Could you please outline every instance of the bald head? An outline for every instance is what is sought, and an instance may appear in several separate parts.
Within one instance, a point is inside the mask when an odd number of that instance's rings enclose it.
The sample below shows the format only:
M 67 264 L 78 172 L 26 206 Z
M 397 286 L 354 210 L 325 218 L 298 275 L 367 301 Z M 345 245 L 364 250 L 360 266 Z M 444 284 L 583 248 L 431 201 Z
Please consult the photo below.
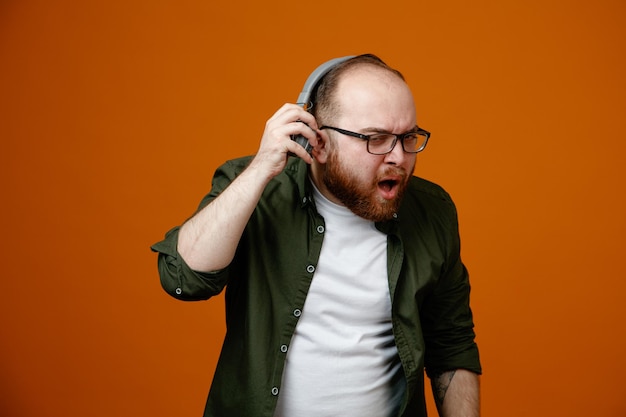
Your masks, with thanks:
M 354 75 L 371 74 L 377 74 L 382 78 L 388 76 L 389 81 L 393 79 L 404 83 L 404 77 L 400 72 L 390 67 L 379 58 L 374 55 L 368 54 L 360 55 L 343 62 L 332 69 L 321 81 L 313 94 L 313 106 L 311 111 L 316 118 L 323 121 L 327 121 L 337 115 L 341 112 L 340 104 L 337 99 L 338 88 L 344 79 L 350 78 Z M 358 80 L 364 80 L 360 76 Z

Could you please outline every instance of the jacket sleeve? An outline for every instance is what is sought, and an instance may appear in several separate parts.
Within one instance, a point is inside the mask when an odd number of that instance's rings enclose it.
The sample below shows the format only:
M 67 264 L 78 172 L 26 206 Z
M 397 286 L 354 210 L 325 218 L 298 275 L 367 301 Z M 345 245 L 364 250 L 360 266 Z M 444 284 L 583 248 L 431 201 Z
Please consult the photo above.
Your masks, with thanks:
M 205 273 L 192 270 L 178 253 L 177 248 L 179 226 L 167 232 L 165 239 L 151 246 L 151 250 L 158 253 L 158 270 L 162 287 L 169 294 L 175 298 L 186 301 L 190 301 L 205 300 L 220 293 L 228 282 L 229 275 L 228 268 L 222 270 Z
M 205 300 L 220 293 L 226 285 L 229 279 L 229 267 L 222 270 L 207 272 L 200 272 L 192 270 L 185 262 L 177 250 L 178 235 L 180 227 L 179 225 L 168 232 L 163 240 L 151 246 L 151 250 L 158 253 L 158 270 L 162 287 L 169 294 L 178 299 L 188 301 Z M 198 211 L 215 199 L 249 163 L 250 158 L 243 158 L 236 160 L 230 161 L 218 168 L 213 177 L 211 192 L 205 196 L 198 207 Z
M 466 369 L 478 374 L 482 372 L 477 345 L 475 339 L 473 316 L 470 306 L 470 287 L 468 271 L 461 261 L 457 214 L 453 202 L 449 200 L 447 209 L 448 217 L 447 228 L 443 232 L 448 238 L 446 260 L 440 272 L 440 276 L 429 296 L 425 299 L 424 306 L 421 313 L 424 339 L 426 345 L 425 356 L 425 366 L 427 374 L 431 377 L 445 371 L 456 369 Z

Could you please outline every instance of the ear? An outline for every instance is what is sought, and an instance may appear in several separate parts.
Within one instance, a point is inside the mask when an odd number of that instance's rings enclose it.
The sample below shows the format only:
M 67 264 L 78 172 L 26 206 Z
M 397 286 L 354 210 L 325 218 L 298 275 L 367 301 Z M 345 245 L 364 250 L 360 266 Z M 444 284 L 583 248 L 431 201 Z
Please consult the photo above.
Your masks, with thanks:
M 317 138 L 317 144 L 313 147 L 312 154 L 317 161 L 322 164 L 326 163 L 328 157 L 328 153 L 329 139 L 328 134 L 324 131 L 318 131 Z

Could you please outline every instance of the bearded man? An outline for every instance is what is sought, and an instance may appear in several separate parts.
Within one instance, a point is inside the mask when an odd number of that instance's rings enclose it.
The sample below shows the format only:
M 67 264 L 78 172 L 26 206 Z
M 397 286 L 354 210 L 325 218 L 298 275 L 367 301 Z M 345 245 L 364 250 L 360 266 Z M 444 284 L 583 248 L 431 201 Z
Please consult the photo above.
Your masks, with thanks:
M 159 254 L 159 270 L 163 287 L 171 295 L 182 300 L 205 300 L 226 290 L 227 332 L 203 416 L 207 417 L 358 417 L 425 416 L 424 369 L 430 378 L 440 416 L 478 416 L 480 364 L 469 300 L 470 285 L 467 271 L 461 260 L 456 208 L 443 188 L 413 175 L 417 154 L 424 149 L 431 134 L 417 125 L 414 98 L 402 75 L 371 54 L 341 59 L 327 67 L 315 85 L 307 106 L 286 103 L 268 120 L 256 155 L 227 162 L 216 171 L 210 193 L 203 199 L 197 212 L 184 224 L 169 231 L 165 239 L 151 247 Z M 311 154 L 293 138 L 306 138 Z

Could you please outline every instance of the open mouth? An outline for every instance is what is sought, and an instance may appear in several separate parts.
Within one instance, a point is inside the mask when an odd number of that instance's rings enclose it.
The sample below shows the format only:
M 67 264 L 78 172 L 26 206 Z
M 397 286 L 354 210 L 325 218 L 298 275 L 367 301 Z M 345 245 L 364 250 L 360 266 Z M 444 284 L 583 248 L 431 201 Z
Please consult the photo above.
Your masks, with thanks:
M 396 180 L 388 179 L 386 180 L 380 181 L 378 184 L 381 189 L 387 192 L 391 191 L 398 185 L 398 181 Z
M 378 182 L 378 187 L 379 191 L 384 199 L 389 200 L 394 199 L 397 195 L 398 190 L 400 182 L 400 179 L 388 178 Z

